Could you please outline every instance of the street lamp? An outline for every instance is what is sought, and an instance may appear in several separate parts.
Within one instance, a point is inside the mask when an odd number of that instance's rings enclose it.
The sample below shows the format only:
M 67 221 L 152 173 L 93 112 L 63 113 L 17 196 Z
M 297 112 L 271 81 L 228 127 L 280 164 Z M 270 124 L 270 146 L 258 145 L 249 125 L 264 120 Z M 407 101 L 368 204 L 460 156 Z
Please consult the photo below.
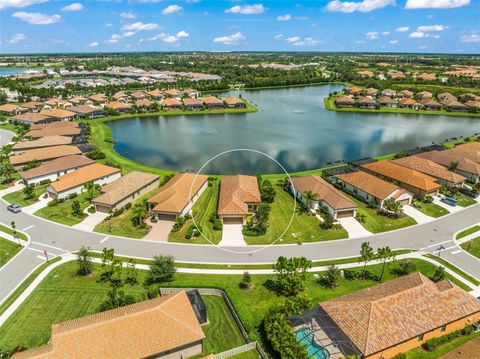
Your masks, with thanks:
M 445 248 L 442 243 L 438 249 L 438 258 L 440 258 L 441 251 L 445 249 Z

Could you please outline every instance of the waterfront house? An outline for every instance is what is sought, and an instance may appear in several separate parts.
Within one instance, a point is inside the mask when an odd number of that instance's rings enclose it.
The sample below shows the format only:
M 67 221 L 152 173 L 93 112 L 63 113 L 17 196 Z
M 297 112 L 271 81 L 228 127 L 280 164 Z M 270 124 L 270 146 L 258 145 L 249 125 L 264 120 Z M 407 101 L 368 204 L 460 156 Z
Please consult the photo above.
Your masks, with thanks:
M 156 100 L 159 101 L 163 100 L 164 96 L 163 90 L 155 89 L 150 91 L 145 92 L 146 96 L 152 100 Z
M 396 97 L 401 98 L 409 98 L 413 97 L 414 93 L 408 90 L 404 90 L 397 92 Z
M 39 112 L 40 114 L 48 117 L 53 119 L 57 121 L 69 121 L 73 120 L 76 116 L 76 113 L 69 110 L 62 109 L 58 108 L 54 108 L 49 110 L 47 109 L 43 109 Z
M 375 108 L 377 104 L 375 100 L 369 97 L 360 97 L 360 98 L 356 100 L 356 105 L 360 108 L 362 108 L 375 109 Z
M 470 181 L 474 183 L 478 182 L 480 178 L 480 164 L 467 157 L 461 153 L 456 152 L 451 150 L 439 151 L 434 150 L 434 151 L 425 152 L 415 155 L 418 157 L 425 158 L 439 164 L 447 167 L 453 165 L 454 163 L 455 167 L 453 171 L 465 177 Z
M 423 98 L 418 101 L 422 104 L 425 109 L 430 110 L 440 110 L 442 109 L 442 105 L 436 101 L 431 98 Z
M 452 149 L 448 150 L 449 151 L 456 154 L 461 154 L 470 159 L 478 163 L 480 163 L 480 143 L 476 142 L 472 142 L 464 144 L 458 145 Z
M 373 175 L 363 171 L 358 171 L 354 172 L 341 174 L 334 177 L 335 182 L 343 188 L 341 189 L 367 203 L 371 203 L 373 201 L 379 209 L 384 208 L 384 200 L 391 199 L 402 205 L 407 205 L 411 204 L 412 198 L 412 194 L 392 183 L 383 180 Z
M 10 156 L 10 162 L 16 169 L 20 168 L 30 162 L 35 161 L 44 161 L 51 160 L 56 158 L 68 156 L 73 155 L 78 155 L 82 153 L 76 146 L 66 145 L 58 145 L 60 146 L 47 147 L 34 149 L 23 152 L 21 154 Z
M 204 99 L 203 98 L 203 103 L 207 109 L 221 109 L 225 107 L 224 102 L 220 99 L 214 96 L 210 96 Z
M 96 162 L 82 155 L 71 155 L 44 162 L 39 166 L 26 171 L 19 172 L 19 174 L 22 178 L 23 183 L 26 185 L 32 184 L 37 185 L 48 181 L 53 182 L 57 180 L 61 176 Z
M 129 113 L 131 108 L 132 108 L 132 105 L 128 103 L 124 103 L 116 101 L 111 101 L 111 102 L 106 103 L 104 107 L 110 110 L 112 110 L 121 113 Z
M 61 176 L 57 180 L 49 185 L 46 190 L 50 197 L 56 199 L 64 199 L 73 194 L 81 194 L 84 190 L 85 185 L 90 182 L 96 185 L 103 185 L 114 181 L 121 177 L 121 169 L 109 166 L 99 163 L 95 163 L 80 168 L 74 171 Z
M 392 182 L 396 182 L 403 188 L 417 196 L 423 198 L 428 195 L 433 196 L 438 195 L 441 185 L 435 181 L 435 178 L 412 169 L 402 166 L 391 161 L 379 161 L 366 164 L 360 166 L 362 170 Z
M 69 122 L 50 122 L 52 123 L 39 124 L 35 124 L 31 126 L 31 130 L 26 133 L 25 135 L 34 139 L 50 136 L 76 136 L 81 134 L 82 130 L 79 128 L 77 123 Z M 56 124 L 67 124 L 62 126 Z M 36 126 L 40 126 L 42 125 L 45 127 L 34 127 Z
M 382 94 L 382 96 L 394 97 L 396 95 L 396 91 L 391 89 L 386 89 L 384 90 L 383 90 L 381 94 Z
M 449 110 L 457 112 L 468 112 L 469 108 L 469 107 L 455 100 L 453 100 L 445 104 L 445 105 Z
M 362 93 L 363 89 L 359 87 L 353 86 L 355 87 L 347 88 L 345 92 L 350 95 L 356 96 L 354 95 L 360 95 Z
M 199 100 L 195 98 L 193 98 L 187 97 L 189 98 L 184 98 L 183 101 L 184 108 L 187 110 L 202 110 L 203 108 L 203 103 Z
M 161 296 L 148 300 L 52 325 L 50 342 L 43 346 L 14 354 L 12 359 L 91 358 L 110 358 L 121 359 L 144 358 L 180 359 L 201 356 L 203 350 L 202 345 L 205 335 L 200 324 L 196 313 L 185 291 L 180 291 L 176 293 Z
M 152 110 L 154 107 L 155 103 L 146 98 L 142 98 L 135 101 L 134 105 L 141 109 L 148 110 Z
M 191 88 L 189 88 L 182 91 L 182 96 L 185 96 L 193 98 L 198 98 L 199 94 L 200 93 L 196 90 Z
M 127 103 L 129 100 L 130 96 L 124 92 L 123 91 L 119 91 L 112 96 L 113 100 L 124 103 Z
M 71 108 L 70 107 L 70 111 L 74 112 L 78 115 L 77 116 L 90 118 L 91 119 L 103 116 L 103 109 L 95 107 L 88 105 L 79 105 Z
M 439 183 L 448 187 L 462 187 L 467 178 L 457 173 L 450 171 L 446 167 L 439 164 L 423 157 L 413 155 L 411 156 L 400 158 L 392 161 L 395 163 L 408 168 L 413 169 L 417 171 L 428 175 L 436 179 L 438 183 Z
M 470 100 L 466 102 L 465 101 L 465 105 L 472 109 L 477 110 L 477 111 L 480 110 L 480 100 Z
M 375 97 L 379 91 L 378 89 L 370 87 L 371 88 L 369 88 L 364 91 L 365 95 L 371 97 Z
M 378 99 L 378 104 L 383 107 L 385 107 L 396 108 L 398 105 L 398 101 L 388 96 L 382 96 L 382 97 Z
M 310 314 L 314 322 L 309 326 L 325 333 L 341 333 L 347 337 L 342 342 L 342 346 L 354 349 L 354 354 L 366 359 L 391 359 L 397 355 L 418 347 L 431 339 L 443 336 L 455 331 L 459 330 L 480 320 L 480 301 L 447 279 L 436 283 L 432 281 L 420 273 L 416 272 L 399 278 L 319 303 L 316 313 Z
M 448 103 L 452 101 L 457 101 L 457 97 L 448 92 L 442 92 L 437 95 L 437 98 L 443 103 Z
M 235 97 L 228 97 L 223 100 L 223 101 L 226 107 L 229 108 L 245 108 L 247 107 L 246 103 L 239 98 Z
M 174 221 L 177 217 L 189 214 L 194 204 L 208 186 L 208 177 L 203 175 L 197 175 L 189 173 L 178 173 L 162 186 L 160 192 L 148 199 L 147 203 L 150 210 L 153 211 L 159 220 L 163 220 Z
M 357 205 L 329 183 L 319 176 L 315 175 L 309 175 L 311 176 L 293 177 L 291 180 L 291 184 L 290 188 L 293 194 L 296 196 L 297 200 L 315 211 L 321 206 L 327 209 L 330 214 L 335 218 L 355 217 L 357 208 Z M 307 192 L 312 192 L 316 198 L 309 203 L 305 203 L 304 194 Z
M 340 96 L 335 99 L 335 103 L 336 107 L 342 108 L 343 107 L 352 107 L 355 105 L 355 101 L 352 97 L 348 96 Z
M 165 110 L 179 110 L 182 108 L 182 104 L 178 99 L 174 98 L 165 98 L 162 103 L 162 108 Z
M 401 98 L 403 99 L 399 100 L 398 107 L 403 108 L 407 108 L 417 110 L 421 109 L 423 105 L 420 103 L 411 98 Z
M 39 139 L 30 141 L 21 141 L 14 144 L 12 149 L 14 154 L 19 154 L 26 151 L 40 148 L 57 146 L 62 145 L 70 145 L 72 142 L 72 137 L 64 136 L 46 136 L 48 137 L 43 137 Z
M 224 224 L 246 224 L 246 219 L 248 215 L 255 212 L 261 201 L 261 197 L 256 176 L 236 175 L 231 176 L 225 176 L 221 178 L 219 200 L 217 213 Z
M 104 185 L 101 189 L 102 194 L 91 201 L 97 212 L 103 212 L 107 213 L 124 207 L 128 203 L 132 202 L 139 197 L 149 192 L 158 187 L 159 176 L 153 174 L 136 171 L 133 171 L 108 184 Z
M 16 115 L 12 118 L 13 122 L 16 123 L 29 125 L 36 124 L 41 124 L 50 122 L 56 120 L 46 115 L 41 114 L 36 112 L 26 112 L 28 113 L 24 113 Z

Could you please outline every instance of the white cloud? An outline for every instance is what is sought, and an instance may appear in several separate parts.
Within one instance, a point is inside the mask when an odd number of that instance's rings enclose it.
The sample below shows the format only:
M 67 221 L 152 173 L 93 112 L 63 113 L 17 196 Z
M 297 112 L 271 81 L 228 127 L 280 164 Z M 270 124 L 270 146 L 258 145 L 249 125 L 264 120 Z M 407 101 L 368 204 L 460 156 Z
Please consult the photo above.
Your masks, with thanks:
M 57 23 L 61 21 L 61 16 L 57 14 L 53 15 L 48 15 L 36 12 L 37 13 L 30 13 L 22 11 L 20 12 L 16 12 L 12 14 L 12 16 L 30 24 L 37 25 L 45 25 Z
M 144 23 L 139 21 L 134 23 L 128 24 L 123 25 L 121 29 L 124 31 L 148 31 L 157 30 L 161 27 L 156 23 Z
M 429 9 L 427 8 L 436 9 L 444 9 L 455 8 L 465 6 L 469 4 L 471 0 L 407 0 L 405 7 L 407 9 Z
M 283 34 L 278 34 L 273 37 L 278 40 L 279 39 L 283 38 Z
M 16 8 L 21 8 L 29 6 L 35 4 L 42 3 L 47 1 L 49 0 L 0 0 L 0 10 L 3 9 L 11 7 Z
M 388 42 L 391 44 L 396 44 L 400 41 L 396 40 L 392 40 Z
M 287 14 L 279 16 L 277 18 L 278 21 L 288 21 L 292 19 L 292 16 L 290 14 Z
M 377 32 L 367 32 L 366 34 L 366 38 L 370 40 L 374 40 L 378 39 L 378 37 L 379 33 Z
M 25 35 L 21 33 L 16 33 L 18 34 L 13 35 L 9 41 L 9 43 L 14 44 L 18 43 L 22 41 L 26 40 L 26 36 Z
M 137 18 L 137 14 L 136 14 L 132 12 L 121 12 L 120 15 L 120 17 L 127 19 L 135 19 Z
M 80 3 L 73 3 L 71 4 L 66 6 L 62 8 L 62 11 L 80 11 L 84 9 L 83 5 Z
M 317 45 L 321 43 L 320 40 L 316 39 L 312 37 L 308 37 L 301 39 L 292 43 L 293 46 L 313 46 Z
M 111 27 L 114 25 L 111 23 L 107 23 L 106 22 L 105 27 Z
M 183 30 L 179 31 L 176 35 L 172 35 L 167 33 L 161 33 L 154 36 L 148 39 L 149 41 L 153 41 L 161 39 L 162 40 L 167 43 L 171 43 L 169 44 L 175 43 L 181 39 L 182 38 L 184 38 L 189 37 L 189 33 Z
M 474 34 L 470 34 L 461 36 L 461 42 L 472 43 L 480 42 L 480 34 L 478 33 L 472 33 Z
M 434 32 L 443 31 L 449 28 L 449 26 L 441 25 L 428 25 L 424 26 L 419 26 L 417 29 L 417 31 L 422 32 Z
M 98 42 L 94 41 L 96 42 L 92 42 L 87 46 L 93 48 L 99 46 L 99 42 Z
M 124 34 L 120 34 L 122 35 L 115 34 L 114 33 L 108 41 L 110 43 L 116 43 L 120 40 L 124 38 L 130 37 L 136 34 L 134 33 L 136 32 L 130 31 L 122 33 Z
M 245 40 L 246 40 L 246 37 L 240 32 L 238 32 L 231 35 L 226 36 L 222 36 L 214 38 L 213 41 L 214 43 L 218 43 L 226 45 L 236 45 L 240 43 Z
M 287 42 L 292 43 L 293 43 L 297 42 L 301 40 L 301 37 L 297 36 L 293 36 L 295 37 L 290 37 L 286 39 Z
M 382 36 L 383 34 L 385 36 L 390 34 L 390 32 L 389 31 L 386 31 L 382 32 Z
M 426 37 L 426 34 L 425 33 L 416 31 L 417 32 L 412 32 L 409 36 L 409 37 L 414 38 L 421 38 Z
M 182 10 L 182 7 L 178 5 L 169 5 L 164 9 L 160 12 L 164 15 L 167 15 L 172 14 L 178 12 Z
M 339 12 L 350 13 L 358 11 L 361 12 L 369 12 L 386 7 L 392 5 L 396 5 L 396 0 L 365 0 L 358 2 L 345 1 L 343 2 L 339 0 L 333 0 L 328 3 L 325 9 L 332 12 Z
M 177 38 L 184 38 L 189 37 L 189 33 L 183 30 L 181 31 L 179 31 L 176 35 Z
M 266 9 L 265 8 L 263 4 L 255 4 L 251 5 L 247 5 L 241 6 L 237 5 L 232 7 L 229 9 L 225 10 L 226 13 L 236 13 L 249 15 L 254 14 L 260 14 L 264 13 Z
M 402 27 L 399 27 L 394 30 L 397 32 L 408 32 L 410 29 L 410 27 L 406 26 Z

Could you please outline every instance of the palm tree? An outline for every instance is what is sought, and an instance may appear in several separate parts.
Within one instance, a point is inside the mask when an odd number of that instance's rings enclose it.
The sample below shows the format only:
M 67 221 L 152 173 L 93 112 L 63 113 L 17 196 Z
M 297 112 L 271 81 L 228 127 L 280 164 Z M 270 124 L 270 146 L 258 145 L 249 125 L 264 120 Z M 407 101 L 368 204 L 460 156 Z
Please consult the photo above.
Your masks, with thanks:
M 395 254 L 387 245 L 386 247 L 382 247 L 377 250 L 376 258 L 382 263 L 382 269 L 381 274 L 379 280 L 381 282 L 383 278 L 384 272 L 387 262 L 394 259 L 395 255 Z
M 392 199 L 388 199 L 384 201 L 384 205 L 386 209 L 396 215 L 402 214 L 403 212 L 403 206 L 398 202 Z
M 448 166 L 448 171 L 455 171 L 458 167 L 459 163 L 457 162 L 450 162 Z
M 84 188 L 87 192 L 88 194 L 88 198 L 90 202 L 93 199 L 94 195 L 95 186 L 93 182 L 94 181 L 89 181 L 91 182 L 87 182 L 84 186 Z
M 303 201 L 304 201 L 303 203 L 305 207 L 304 210 L 307 212 L 309 208 L 311 202 L 317 199 L 317 194 L 311 191 L 305 191 L 302 195 Z
M 144 201 L 140 201 L 135 203 L 132 209 L 132 214 L 133 212 L 134 217 L 138 219 L 138 225 L 141 225 L 147 215 L 147 209 L 146 205 Z
M 364 280 L 366 276 L 366 269 L 367 263 L 375 258 L 375 254 L 373 248 L 371 247 L 369 242 L 362 242 L 361 247 L 359 261 L 364 263 L 362 278 Z

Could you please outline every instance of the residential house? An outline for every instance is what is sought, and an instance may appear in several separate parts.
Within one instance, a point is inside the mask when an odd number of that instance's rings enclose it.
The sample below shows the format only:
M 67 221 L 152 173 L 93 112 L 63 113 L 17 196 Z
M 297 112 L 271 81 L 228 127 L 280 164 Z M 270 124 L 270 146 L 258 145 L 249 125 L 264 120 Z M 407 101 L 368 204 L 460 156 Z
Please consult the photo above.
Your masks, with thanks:
M 406 77 L 405 73 L 394 71 L 388 73 L 389 77 L 394 80 L 399 79 L 405 79 Z
M 420 153 L 415 156 L 425 158 L 441 165 L 448 167 L 454 166 L 453 171 L 467 178 L 468 181 L 475 183 L 479 181 L 480 177 L 480 164 L 474 161 L 460 153 L 457 153 L 451 150 L 447 150 L 443 151 L 432 151 Z
M 135 106 L 136 106 L 141 109 L 150 110 L 152 110 L 154 107 L 155 103 L 146 98 L 142 98 L 135 101 Z
M 49 109 L 53 109 L 58 108 L 67 109 L 73 106 L 73 105 L 70 101 L 57 98 L 53 98 L 44 102 L 43 110 L 44 109 L 48 110 Z
M 135 91 L 131 93 L 130 96 L 131 97 L 135 100 L 142 99 L 146 97 L 146 94 L 144 92 L 140 91 Z
M 103 212 L 107 213 L 124 207 L 128 203 L 132 202 L 139 197 L 149 192 L 158 187 L 159 176 L 152 174 L 136 171 L 132 171 L 116 180 L 103 186 L 101 190 L 102 194 L 91 201 L 97 212 Z
M 91 102 L 89 103 L 92 104 L 92 101 L 90 101 L 86 98 L 82 96 L 75 96 L 67 100 L 74 106 L 87 105 L 87 102 Z
M 452 149 L 448 150 L 450 152 L 463 155 L 468 158 L 478 163 L 480 163 L 480 143 L 476 142 L 469 142 L 471 143 L 461 144 L 463 145 L 458 145 Z
M 150 210 L 154 212 L 158 219 L 163 220 L 174 221 L 177 217 L 189 214 L 194 204 L 208 186 L 208 177 L 203 175 L 197 175 L 189 173 L 178 173 L 165 184 L 161 189 L 159 193 L 148 199 L 147 202 Z
M 14 123 L 27 124 L 25 125 L 39 124 L 43 124 L 54 121 L 55 119 L 46 115 L 41 114 L 36 112 L 26 112 L 28 113 L 24 113 L 13 116 L 12 119 Z
M 90 182 L 96 185 L 103 185 L 114 181 L 121 177 L 121 169 L 104 165 L 100 163 L 96 163 L 82 167 L 74 171 L 61 176 L 57 180 L 49 185 L 46 190 L 50 197 L 56 199 L 64 199 L 73 194 L 81 194 L 84 190 L 85 185 Z
M 420 91 L 422 92 L 418 92 L 415 97 L 419 99 L 431 99 L 433 98 L 433 94 L 431 92 L 427 91 Z
M 121 359 L 144 358 L 180 359 L 201 356 L 203 350 L 202 345 L 205 335 L 190 301 L 184 290 L 177 293 L 161 296 L 148 300 L 52 325 L 50 342 L 43 346 L 14 354 L 12 359 L 90 358 L 110 358 Z
M 441 185 L 435 181 L 435 178 L 412 169 L 402 166 L 391 161 L 379 161 L 366 164 L 360 166 L 362 170 L 390 181 L 399 183 L 398 184 L 403 188 L 417 196 L 423 198 L 428 195 L 433 196 L 438 195 Z
M 348 96 L 340 96 L 335 99 L 335 103 L 336 107 L 340 108 L 345 107 L 352 107 L 355 105 L 355 101 L 352 97 Z
M 415 78 L 423 79 L 421 80 L 428 81 L 435 81 L 437 78 L 437 74 L 435 73 L 423 73 L 415 76 L 417 77 Z
M 364 91 L 365 95 L 371 97 L 375 97 L 379 91 L 378 89 L 370 87 L 371 88 L 369 88 Z
M 70 111 L 74 112 L 78 115 L 77 116 L 90 118 L 91 119 L 103 116 L 104 112 L 103 109 L 95 107 L 88 105 L 79 105 L 71 108 L 70 107 Z
M 17 155 L 10 156 L 10 162 L 16 169 L 20 168 L 30 162 L 35 161 L 44 161 L 51 160 L 56 158 L 68 156 L 73 155 L 78 155 L 82 153 L 76 146 L 66 145 L 60 145 L 58 146 L 40 148 L 29 150 Z
M 124 92 L 122 91 L 116 93 L 112 96 L 113 100 L 114 100 L 118 102 L 127 103 L 129 100 L 130 96 Z
M 199 93 L 198 91 L 194 89 L 189 88 L 182 91 L 182 96 L 185 96 L 193 98 L 197 98 L 199 97 Z
M 47 116 L 57 121 L 69 121 L 73 120 L 76 116 L 76 113 L 69 110 L 62 109 L 58 108 L 54 108 L 49 110 L 47 109 L 42 109 L 39 113 L 42 115 Z
M 43 107 L 43 103 L 38 101 L 30 101 L 26 103 L 23 103 L 20 107 L 28 109 L 29 112 L 39 112 L 42 107 Z
M 444 104 L 449 110 L 457 112 L 468 112 L 469 108 L 469 107 L 455 100 L 453 100 L 446 103 L 444 101 Z
M 462 187 L 466 181 L 465 177 L 457 173 L 450 171 L 446 167 L 428 159 L 414 155 L 397 159 L 392 162 L 428 175 L 436 179 L 437 182 L 448 187 Z
M 170 98 L 174 98 L 180 100 L 182 95 L 182 92 L 176 89 L 169 89 L 165 91 L 164 92 L 164 96 Z
M 154 90 L 145 92 L 146 96 L 152 100 L 156 100 L 159 101 L 163 100 L 164 96 L 163 90 L 155 89 Z
M 162 108 L 165 110 L 178 110 L 182 109 L 182 104 L 178 99 L 174 98 L 165 98 L 162 103 Z
M 203 103 L 207 109 L 220 109 L 225 107 L 224 102 L 220 99 L 214 96 L 210 96 L 204 99 L 203 98 Z
M 423 106 L 425 109 L 430 110 L 440 110 L 442 109 L 442 105 L 436 101 L 431 98 L 424 98 L 419 101 Z
M 466 93 L 459 96 L 457 97 L 462 101 L 467 101 L 471 100 L 476 101 L 480 101 L 480 96 L 477 95 L 472 93 Z
M 88 99 L 92 101 L 94 105 L 104 105 L 108 103 L 108 99 L 106 95 L 104 94 L 98 93 L 100 94 L 95 94 L 88 97 Z
M 448 103 L 452 101 L 457 101 L 457 97 L 448 92 L 438 93 L 437 98 L 443 103 Z
M 392 98 L 392 97 L 387 96 L 383 96 L 377 100 L 380 106 L 385 107 L 395 108 L 398 106 L 398 102 L 397 100 Z
M 377 208 L 383 208 L 385 200 L 391 199 L 402 205 L 409 205 L 412 201 L 412 194 L 392 183 L 383 180 L 373 175 L 363 171 L 357 171 L 348 173 L 335 176 L 336 183 L 340 185 L 344 191 L 358 198 L 367 203 L 374 202 Z
M 414 94 L 414 93 L 408 90 L 404 90 L 397 92 L 396 97 L 401 98 L 412 98 Z
M 381 94 L 383 95 L 381 96 L 395 97 L 396 93 L 396 91 L 391 89 L 386 89 L 384 90 L 383 90 Z
M 355 96 L 356 95 L 360 95 L 363 91 L 363 89 L 359 87 L 354 87 L 356 86 L 349 88 L 348 87 L 345 91 L 347 94 Z
M 235 97 L 228 97 L 223 100 L 224 105 L 228 108 L 245 108 L 247 107 L 246 103 L 239 98 Z
M 398 107 L 403 108 L 407 108 L 417 110 L 421 109 L 423 105 L 420 103 L 411 98 L 404 98 L 400 100 L 399 99 Z
M 12 116 L 27 112 L 29 110 L 26 108 L 22 107 L 18 105 L 10 104 L 2 104 L 4 105 L 0 105 L 0 113 L 3 114 Z
M 14 154 L 19 154 L 24 152 L 30 150 L 47 147 L 52 147 L 62 145 L 70 145 L 72 142 L 72 137 L 64 136 L 46 136 L 48 137 L 43 137 L 39 139 L 30 141 L 24 141 L 18 142 L 14 144 L 12 149 Z
M 472 109 L 477 110 L 477 111 L 480 110 L 480 100 L 470 100 L 466 102 L 465 101 L 465 105 Z
M 360 97 L 360 98 L 356 100 L 356 103 L 359 108 L 362 108 L 375 109 L 377 104 L 375 100 L 369 97 Z
M 342 346 L 355 349 L 355 354 L 366 359 L 391 359 L 397 355 L 418 347 L 431 339 L 443 336 L 455 331 L 459 330 L 480 320 L 480 301 L 447 279 L 435 283 L 420 273 L 416 272 L 399 278 L 319 303 L 316 317 L 320 327 L 325 323 L 328 327 L 327 333 L 342 333 L 347 337 Z
M 112 110 L 121 113 L 129 113 L 131 108 L 132 108 L 132 105 L 128 103 L 124 103 L 116 101 L 111 101 L 113 102 L 108 102 L 104 107 L 110 110 Z
M 184 108 L 187 110 L 202 110 L 203 108 L 203 103 L 199 100 L 197 98 L 193 98 L 187 97 L 189 98 L 184 98 L 183 101 Z
M 315 210 L 322 206 L 326 208 L 331 215 L 335 218 L 355 217 L 357 208 L 357 205 L 329 183 L 319 176 L 315 175 L 309 175 L 311 176 L 297 177 L 293 177 L 291 180 L 291 190 L 297 199 L 297 200 Z M 311 191 L 315 196 L 315 199 L 309 203 L 305 203 L 304 194 Z
M 26 185 L 32 184 L 37 185 L 48 181 L 53 182 L 57 180 L 61 176 L 81 168 L 95 163 L 95 161 L 81 155 L 72 155 L 59 158 L 42 163 L 39 167 L 36 167 L 26 171 L 19 172 L 19 174 L 22 178 L 23 183 Z
M 83 132 L 79 127 L 69 126 L 49 126 L 57 123 L 56 122 L 44 124 L 48 126 L 40 129 L 31 129 L 37 125 L 32 125 L 30 130 L 25 135 L 34 139 L 37 139 L 42 137 L 53 136 L 75 136 L 79 135 Z M 72 124 L 72 122 L 63 122 L 67 124 Z M 77 125 L 79 124 L 74 124 Z
M 245 224 L 248 215 L 255 212 L 261 201 L 261 197 L 256 176 L 236 175 L 231 176 L 225 176 L 221 178 L 219 200 L 217 213 L 224 224 Z
M 362 77 L 365 77 L 370 78 L 374 77 L 374 73 L 371 71 L 367 70 L 363 70 L 361 71 L 357 71 L 357 74 Z

